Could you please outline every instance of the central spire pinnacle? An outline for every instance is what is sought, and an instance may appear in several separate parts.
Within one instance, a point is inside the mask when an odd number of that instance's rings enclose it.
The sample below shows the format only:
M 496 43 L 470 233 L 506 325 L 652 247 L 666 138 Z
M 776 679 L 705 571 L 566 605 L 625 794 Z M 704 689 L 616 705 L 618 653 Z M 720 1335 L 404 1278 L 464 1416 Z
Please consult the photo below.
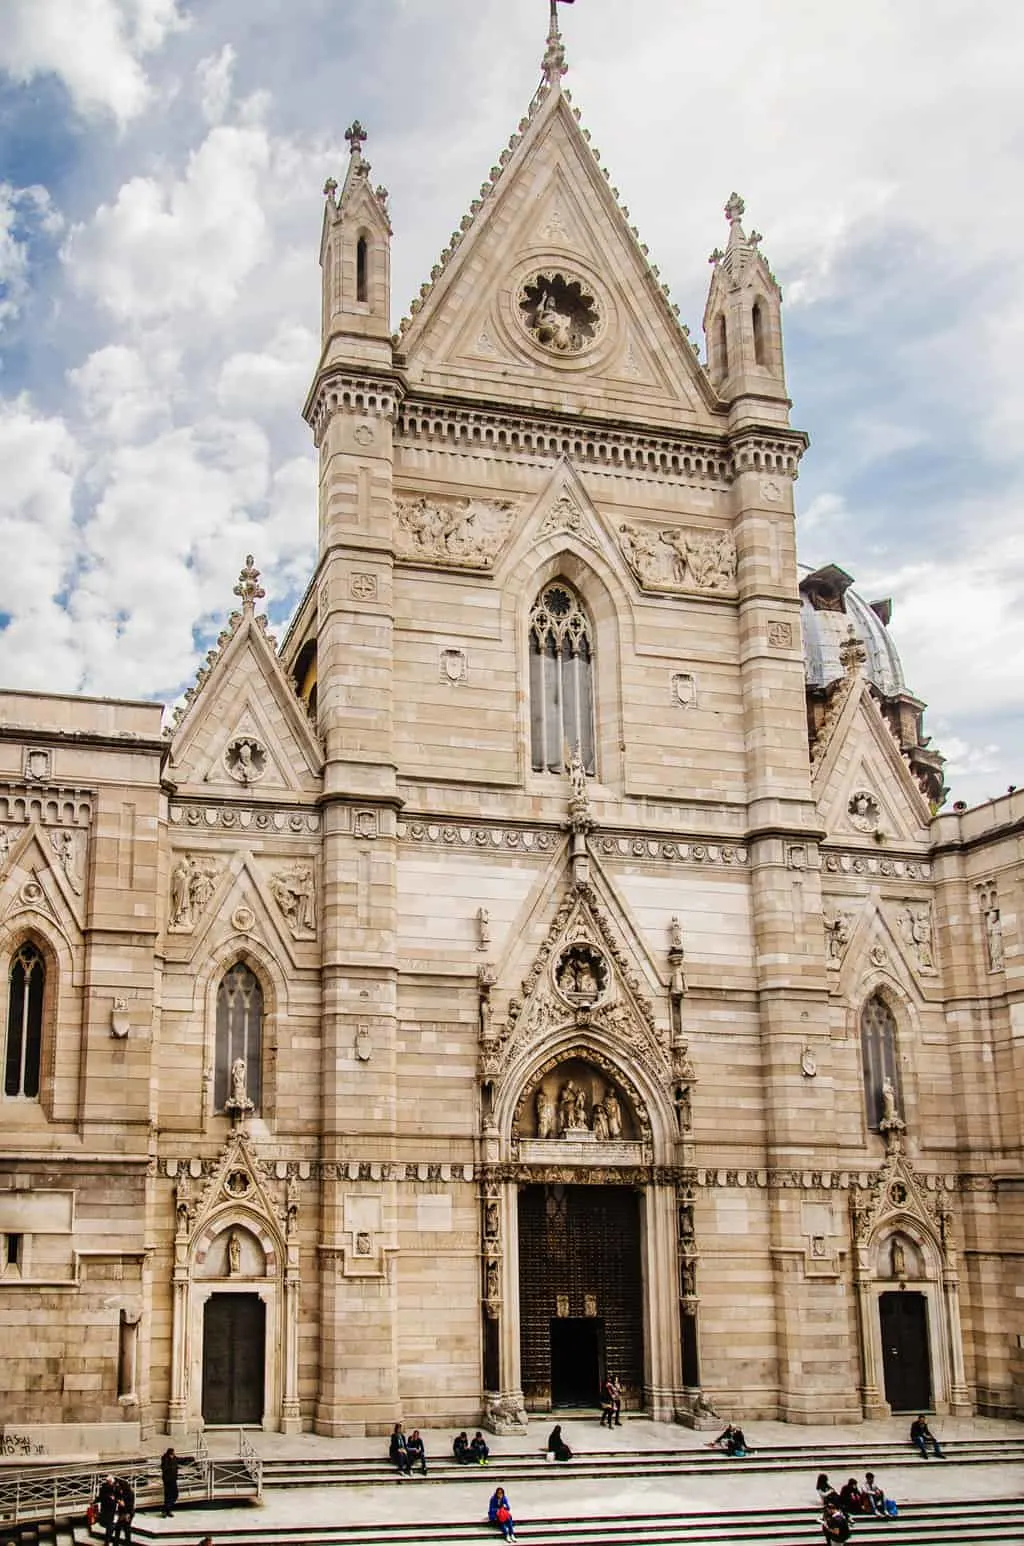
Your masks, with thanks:
M 556 85 L 567 72 L 566 55 L 559 24 L 558 5 L 562 3 L 574 3 L 574 0 L 550 0 L 550 22 L 546 53 L 542 62 L 543 76 L 548 85 Z

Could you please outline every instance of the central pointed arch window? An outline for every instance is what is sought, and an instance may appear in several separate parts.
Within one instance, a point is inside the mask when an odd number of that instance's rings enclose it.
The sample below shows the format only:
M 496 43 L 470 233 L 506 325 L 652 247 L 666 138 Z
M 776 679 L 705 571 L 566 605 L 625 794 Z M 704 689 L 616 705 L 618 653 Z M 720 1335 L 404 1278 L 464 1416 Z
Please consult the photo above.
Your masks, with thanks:
M 900 1075 L 897 1051 L 897 1027 L 892 1011 L 882 994 L 874 993 L 864 1005 L 861 1014 L 861 1041 L 865 1106 L 869 1131 L 878 1132 L 883 1114 L 883 1087 L 886 1080 L 890 1081 L 896 1094 L 898 1106 L 902 1106 Z
M 263 1028 L 263 995 L 259 980 L 243 962 L 238 962 L 222 977 L 217 996 L 214 1103 L 216 1111 L 223 1111 L 232 1092 L 232 1066 L 240 1058 L 245 1064 L 246 1095 L 258 1111 L 261 1103 L 262 1036 Z
M 593 649 L 591 624 L 578 596 L 568 584 L 558 579 L 545 587 L 536 601 L 530 614 L 530 683 L 532 767 L 534 771 L 562 773 L 574 748 L 578 746 L 587 774 L 595 773 L 593 690 Z

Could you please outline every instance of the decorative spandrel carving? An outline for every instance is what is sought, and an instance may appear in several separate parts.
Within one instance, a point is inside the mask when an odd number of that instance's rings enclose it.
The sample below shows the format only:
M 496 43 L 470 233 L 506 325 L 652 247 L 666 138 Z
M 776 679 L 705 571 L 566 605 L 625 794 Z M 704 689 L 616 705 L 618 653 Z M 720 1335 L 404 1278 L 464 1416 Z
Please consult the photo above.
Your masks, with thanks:
M 316 885 L 312 865 L 300 862 L 270 876 L 269 887 L 293 936 L 297 938 L 309 938 L 315 936 L 317 924 L 316 901 Z
M 826 964 L 830 968 L 838 971 L 850 941 L 852 929 L 852 919 L 850 914 L 832 905 L 824 905 L 822 913 L 826 944 Z
M 585 282 L 564 272 L 543 272 L 536 274 L 521 287 L 518 298 L 518 313 L 524 329 L 533 342 L 551 354 L 569 356 L 580 355 L 594 344 L 603 330 L 604 318 L 601 306 Z
M 925 972 L 935 971 L 932 903 L 928 902 L 907 902 L 897 914 L 897 921 L 901 936 L 908 946 L 920 969 Z
M 518 503 L 505 500 L 468 499 L 448 501 L 423 496 L 415 499 L 398 501 L 395 510 L 395 532 L 397 553 L 400 559 L 430 564 L 485 570 L 490 567 L 509 532 L 518 509 Z
M 729 534 L 678 528 L 661 529 L 634 523 L 622 523 L 619 529 L 619 547 L 642 589 L 672 593 L 688 594 L 718 592 L 732 595 L 736 592 L 737 554 L 734 541 Z
M 213 896 L 222 865 L 215 860 L 205 859 L 200 860 L 190 853 L 177 856 L 171 871 L 170 888 L 169 926 L 172 931 L 190 932 L 202 916 Z

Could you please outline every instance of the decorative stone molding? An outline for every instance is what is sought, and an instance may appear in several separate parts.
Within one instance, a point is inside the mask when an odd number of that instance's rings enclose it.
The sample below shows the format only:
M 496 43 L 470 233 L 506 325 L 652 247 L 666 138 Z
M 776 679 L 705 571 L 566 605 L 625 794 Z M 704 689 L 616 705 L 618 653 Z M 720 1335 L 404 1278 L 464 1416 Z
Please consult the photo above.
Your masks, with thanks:
M 769 646 L 778 649 L 789 649 L 793 647 L 794 633 L 793 625 L 789 621 L 779 620 L 768 620 L 766 637 Z
M 395 508 L 396 557 L 399 561 L 424 565 L 480 570 L 489 569 L 508 534 L 519 508 L 517 501 L 470 498 L 451 500 L 423 497 L 397 501 Z
M 643 591 L 676 594 L 716 594 L 736 596 L 737 555 L 734 541 L 729 534 L 704 530 L 676 528 L 661 528 L 635 522 L 620 524 L 618 535 L 620 550 Z
M 357 415 L 364 420 L 394 420 L 402 395 L 402 387 L 397 378 L 388 379 L 350 374 L 342 370 L 334 370 L 320 377 L 303 414 L 313 431 L 314 441 L 318 448 L 331 420 L 338 412 Z
M 917 881 L 926 881 L 932 879 L 932 865 L 924 860 L 867 854 L 861 851 L 829 849 L 823 852 L 823 868 L 827 873 L 887 878 L 910 879 Z
M 732 444 L 733 467 L 735 475 L 753 471 L 768 474 L 776 478 L 796 478 L 803 452 L 809 443 L 807 435 L 793 430 L 789 435 L 772 437 L 755 434 L 744 434 L 733 439 Z
M 53 826 L 82 828 L 91 824 L 95 797 L 92 791 L 68 786 L 27 787 L 11 782 L 0 782 L 0 823 L 21 826 L 33 823 L 43 826 Z
M 240 807 L 228 804 L 170 804 L 169 821 L 172 826 L 200 829 L 274 833 L 276 835 L 306 837 L 321 831 L 321 817 L 318 811 L 301 808 L 273 807 Z
M 398 416 L 397 433 L 403 440 L 436 442 L 457 450 L 485 448 L 534 459 L 540 454 L 554 460 L 566 455 L 575 465 L 624 475 L 663 479 L 689 478 L 696 486 L 727 486 L 732 476 L 731 459 L 727 445 L 688 436 L 623 431 L 608 425 L 593 425 L 582 431 L 578 423 L 545 417 L 515 416 L 418 400 L 404 404 Z
M 569 492 L 564 492 L 555 502 L 545 516 L 541 524 L 538 535 L 542 537 L 564 533 L 581 538 L 592 545 L 597 545 L 598 541 L 597 535 L 576 499 Z
M 399 841 L 436 846 L 470 848 L 494 851 L 504 849 L 546 855 L 551 853 L 562 839 L 562 831 L 552 828 L 522 827 L 490 823 L 486 826 L 472 826 L 442 821 L 405 819 L 396 824 Z M 592 848 L 601 856 L 691 863 L 702 865 L 745 866 L 749 860 L 745 845 L 732 843 L 679 841 L 653 837 L 641 832 L 605 833 L 590 839 Z
M 363 603 L 377 599 L 379 590 L 377 575 L 371 572 L 355 571 L 349 575 L 349 592 L 350 598 Z

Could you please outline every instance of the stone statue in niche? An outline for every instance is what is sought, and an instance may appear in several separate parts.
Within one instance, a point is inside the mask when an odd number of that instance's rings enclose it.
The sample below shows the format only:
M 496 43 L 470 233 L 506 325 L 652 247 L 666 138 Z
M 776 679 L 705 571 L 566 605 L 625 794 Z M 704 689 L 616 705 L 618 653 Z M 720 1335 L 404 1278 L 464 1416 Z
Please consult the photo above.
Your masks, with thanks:
M 898 1119 L 895 1088 L 891 1080 L 886 1076 L 882 1086 L 882 1119 L 883 1123 Z
M 1003 971 L 1005 964 L 1004 951 L 1000 912 L 998 908 L 993 907 L 985 912 L 985 933 L 989 967 L 989 971 Z
M 224 761 L 228 772 L 235 780 L 244 785 L 249 785 L 258 781 L 266 771 L 268 758 L 266 749 L 259 740 L 249 736 L 236 737 L 230 742 L 224 753 Z
M 903 1244 L 898 1237 L 894 1237 L 891 1246 L 891 1269 L 893 1277 L 902 1279 L 907 1277 L 907 1269 L 905 1252 Z
M 489 1239 L 497 1239 L 499 1232 L 499 1206 L 496 1198 L 488 1198 L 485 1202 L 485 1213 L 484 1228 L 485 1236 Z
M 822 916 L 826 935 L 827 965 L 834 969 L 840 966 L 847 946 L 850 940 L 850 920 L 848 914 L 835 907 L 827 906 L 823 908 Z
M 234 1278 L 241 1273 L 241 1242 L 237 1231 L 232 1231 L 227 1241 L 227 1275 Z
M 692 1126 L 692 1111 L 691 1092 L 689 1086 L 684 1084 L 680 1084 L 675 1087 L 674 1100 L 679 1131 L 682 1134 L 689 1132 Z
M 72 831 L 62 830 L 51 834 L 51 845 L 56 856 L 63 869 L 69 884 L 76 895 L 82 892 L 82 878 L 79 866 L 79 854 L 77 836 Z
M 581 1005 L 594 1003 L 604 990 L 607 983 L 608 973 L 606 964 L 599 952 L 587 945 L 574 945 L 565 951 L 559 961 L 555 973 L 555 981 L 560 992 L 572 1002 Z
M 554 1103 L 549 1094 L 542 1088 L 537 1092 L 536 1103 L 537 1135 L 538 1139 L 550 1139 L 556 1137 L 556 1111 Z
M 622 1117 L 621 1108 L 618 1097 L 614 1088 L 609 1088 L 603 1102 L 608 1125 L 609 1138 L 614 1140 L 622 1137 Z
M 560 1091 L 558 1107 L 558 1123 L 560 1131 L 563 1135 L 581 1127 L 587 1128 L 586 1115 L 586 1096 L 570 1078 Z M 578 1121 L 582 1104 L 583 1121 Z
M 606 1105 L 599 1100 L 593 1107 L 593 1131 L 598 1141 L 608 1141 L 611 1137 Z

